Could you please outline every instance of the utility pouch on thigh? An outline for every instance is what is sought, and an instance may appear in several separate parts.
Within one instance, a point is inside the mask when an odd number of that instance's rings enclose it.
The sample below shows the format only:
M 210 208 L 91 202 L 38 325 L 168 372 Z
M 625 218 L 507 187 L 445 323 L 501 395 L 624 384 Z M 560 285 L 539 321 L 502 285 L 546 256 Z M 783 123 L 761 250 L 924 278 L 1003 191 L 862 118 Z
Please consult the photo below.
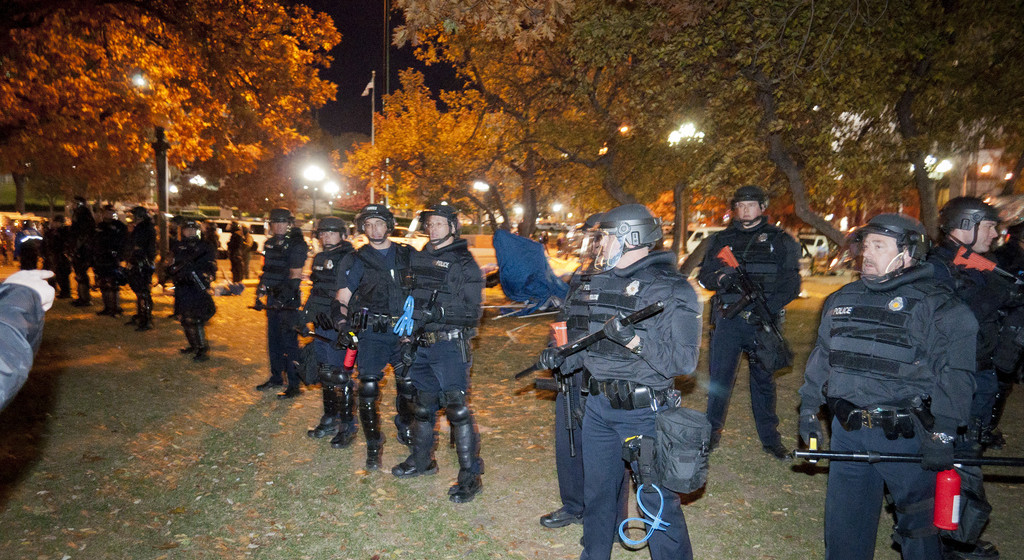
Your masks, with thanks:
M 678 493 L 688 493 L 693 492 L 704 486 L 708 475 L 712 428 L 705 413 L 683 407 L 662 408 L 657 412 L 656 427 L 655 470 L 657 482 L 662 486 Z
M 623 443 L 622 452 L 622 459 L 631 465 L 633 482 L 638 486 L 643 485 L 648 492 L 654 492 L 653 485 L 661 484 L 656 475 L 656 458 L 655 443 L 653 439 L 642 435 L 628 437 Z

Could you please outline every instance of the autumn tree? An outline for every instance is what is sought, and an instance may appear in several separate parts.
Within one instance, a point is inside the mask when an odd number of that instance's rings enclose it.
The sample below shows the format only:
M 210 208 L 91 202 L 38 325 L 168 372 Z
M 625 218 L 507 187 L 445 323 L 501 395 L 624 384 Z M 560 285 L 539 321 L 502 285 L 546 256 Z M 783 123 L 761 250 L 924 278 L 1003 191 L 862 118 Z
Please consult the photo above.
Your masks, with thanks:
M 146 186 L 117 184 L 112 171 L 131 167 L 150 158 L 153 126 L 165 126 L 171 146 L 170 163 L 182 169 L 201 166 L 205 174 L 220 178 L 255 170 L 260 162 L 277 157 L 304 143 L 312 126 L 310 111 L 333 97 L 336 87 L 319 77 L 319 68 L 331 63 L 327 52 L 341 39 L 329 17 L 297 4 L 284 4 L 269 0 L 152 0 L 67 1 L 45 0 L 39 2 L 17 1 L 4 5 L 4 22 L 0 32 L 0 61 L 6 77 L 0 87 L 0 166 L 17 177 L 35 172 L 88 186 L 77 193 L 100 197 Z

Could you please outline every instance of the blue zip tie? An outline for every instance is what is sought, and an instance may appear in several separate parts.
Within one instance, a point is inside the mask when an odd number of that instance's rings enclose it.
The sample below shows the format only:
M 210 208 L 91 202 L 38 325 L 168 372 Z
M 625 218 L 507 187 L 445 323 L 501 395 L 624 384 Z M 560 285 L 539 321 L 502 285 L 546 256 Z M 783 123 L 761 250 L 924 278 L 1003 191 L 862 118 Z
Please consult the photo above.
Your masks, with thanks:
M 405 301 L 403 308 L 403 312 L 392 331 L 399 336 L 408 336 L 412 334 L 413 326 L 413 321 L 412 316 L 414 308 L 414 299 L 410 294 Z
M 652 515 L 645 507 L 641 499 L 641 492 L 645 485 L 641 484 L 636 491 L 636 497 L 639 508 L 644 515 L 651 518 L 651 521 L 644 518 L 628 518 L 621 522 L 618 528 L 619 535 L 622 541 L 632 546 L 637 546 L 645 543 L 653 534 L 655 530 L 665 531 L 670 524 L 661 520 L 664 504 L 664 497 L 660 488 L 656 485 L 652 484 L 652 486 L 657 492 L 659 496 L 659 507 L 656 515 Z M 626 536 L 624 529 L 630 521 L 638 521 L 650 527 L 645 536 L 639 540 L 633 540 Z

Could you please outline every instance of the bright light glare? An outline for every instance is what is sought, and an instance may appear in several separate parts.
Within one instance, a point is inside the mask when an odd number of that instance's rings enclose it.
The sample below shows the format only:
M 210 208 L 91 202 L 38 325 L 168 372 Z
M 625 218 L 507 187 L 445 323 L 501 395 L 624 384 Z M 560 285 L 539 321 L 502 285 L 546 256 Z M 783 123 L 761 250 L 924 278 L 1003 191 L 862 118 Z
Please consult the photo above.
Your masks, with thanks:
M 481 192 L 487 192 L 490 188 L 489 184 L 483 181 L 475 181 L 472 186 L 474 190 Z
M 833 213 L 829 213 L 823 218 L 827 221 L 831 221 L 834 217 L 834 215 Z
M 940 161 L 934 170 L 939 173 L 945 173 L 951 170 L 953 166 L 952 162 L 947 159 L 943 159 L 945 160 Z
M 176 194 L 180 191 L 179 190 L 177 186 L 172 184 L 173 185 L 169 185 L 169 192 L 172 194 Z
M 328 181 L 323 188 L 326 193 L 333 195 L 337 193 L 340 188 L 337 182 L 333 181 Z
M 327 176 L 324 170 L 318 166 L 314 165 L 309 165 L 304 169 L 303 174 L 304 178 L 310 181 L 321 181 Z
M 206 185 L 207 183 L 206 179 L 200 175 L 194 175 L 189 181 L 190 184 L 201 187 Z
M 554 212 L 559 212 L 563 209 L 563 205 L 560 203 L 553 203 L 551 206 L 551 210 Z
M 522 215 L 524 210 L 522 206 L 520 205 L 515 205 L 513 208 L 513 212 L 517 215 Z
M 144 75 L 140 73 L 134 73 L 131 78 L 132 83 L 135 87 L 142 88 L 148 86 L 148 81 Z
M 678 129 L 671 132 L 668 138 L 668 143 L 673 146 L 685 141 L 694 140 L 701 142 L 705 135 L 702 131 L 698 131 L 693 123 L 688 122 L 681 125 Z
M 990 173 L 992 169 L 992 168 L 991 164 L 985 163 L 987 164 L 982 165 L 981 170 L 980 168 L 981 173 L 986 174 Z
M 1008 172 L 1004 177 L 1004 181 L 1008 181 L 1012 180 L 1014 176 L 1012 172 Z

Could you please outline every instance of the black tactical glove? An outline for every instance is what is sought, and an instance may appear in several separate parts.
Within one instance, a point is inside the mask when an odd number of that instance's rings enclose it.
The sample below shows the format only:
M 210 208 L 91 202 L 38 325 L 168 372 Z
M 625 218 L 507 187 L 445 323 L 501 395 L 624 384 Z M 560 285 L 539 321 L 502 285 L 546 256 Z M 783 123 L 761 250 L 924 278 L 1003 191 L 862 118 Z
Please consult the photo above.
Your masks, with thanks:
M 718 270 L 718 275 L 717 280 L 718 286 L 718 290 L 724 291 L 731 287 L 737 281 L 737 269 L 727 266 Z
M 329 327 L 340 332 L 344 330 L 348 329 L 347 307 L 337 300 L 332 300 L 330 318 L 331 326 Z
M 920 452 L 922 456 L 921 467 L 926 470 L 933 471 L 943 471 L 953 468 L 954 462 L 954 436 L 940 432 L 934 433 L 925 432 L 920 445 Z
M 258 297 L 257 297 L 254 302 L 253 309 L 257 311 L 262 311 L 266 308 L 262 300 Z
M 559 349 L 554 347 L 548 347 L 543 350 L 540 355 L 537 362 L 540 367 L 544 369 L 551 370 L 559 367 L 565 361 L 565 357 L 559 354 Z
M 626 346 L 636 335 L 635 329 L 632 324 L 624 324 L 621 320 L 627 316 L 620 311 L 616 316 L 605 322 L 602 330 L 608 339 L 622 346 Z
M 810 447 L 811 438 L 816 438 L 820 449 L 821 435 L 823 432 L 822 427 L 816 412 L 811 410 L 804 410 L 800 412 L 799 429 L 799 434 L 802 440 Z
M 334 322 L 329 314 L 324 312 L 318 312 L 315 316 L 312 322 L 319 328 L 325 330 L 330 330 L 335 328 Z
M 279 294 L 281 302 L 285 304 L 300 301 L 300 291 L 301 279 L 294 278 L 288 280 L 281 286 Z

